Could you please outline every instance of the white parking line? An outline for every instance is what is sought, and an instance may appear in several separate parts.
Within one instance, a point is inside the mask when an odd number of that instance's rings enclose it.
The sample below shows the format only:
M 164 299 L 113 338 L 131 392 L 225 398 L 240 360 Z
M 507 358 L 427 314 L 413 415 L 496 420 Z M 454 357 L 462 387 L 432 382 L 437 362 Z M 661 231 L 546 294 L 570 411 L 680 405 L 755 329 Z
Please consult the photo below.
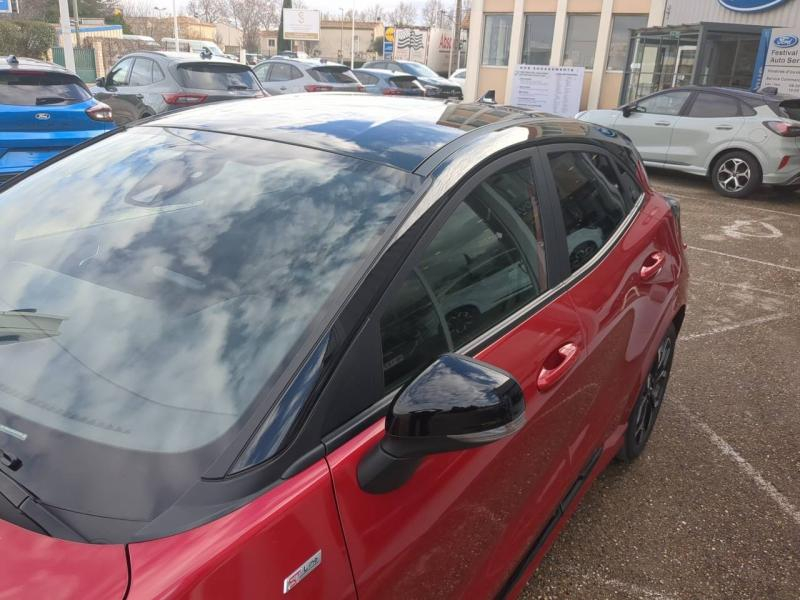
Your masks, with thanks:
M 704 433 L 722 454 L 732 459 L 743 472 L 764 492 L 776 503 L 783 513 L 793 520 L 800 527 L 800 510 L 791 503 L 789 499 L 785 496 L 770 482 L 763 477 L 759 471 L 748 462 L 729 444 L 708 425 L 693 413 L 680 401 L 673 398 L 670 403 L 676 406 L 689 420 L 695 427 Z
M 735 203 L 736 204 L 727 204 L 731 206 L 744 209 L 784 215 L 800 218 L 800 213 L 796 213 L 758 207 Z M 717 204 L 715 201 L 707 198 L 692 196 L 664 191 L 663 194 L 667 196 L 673 196 L 680 199 L 705 201 L 710 203 Z
M 679 340 L 684 341 L 701 338 L 738 329 L 744 327 L 765 323 L 791 316 L 785 313 L 777 313 L 770 315 L 764 316 L 742 321 L 728 325 L 716 327 L 704 332 L 681 336 Z
M 759 260 L 721 252 L 709 249 L 692 246 L 688 246 L 689 249 L 706 252 L 740 260 L 777 268 L 800 273 L 800 268 L 793 267 Z
M 757 292 L 774 295 L 782 297 L 795 299 L 796 295 L 787 294 L 773 290 L 759 288 L 740 283 L 730 283 L 701 278 L 693 276 L 691 280 L 693 283 L 698 282 L 707 283 L 720 286 L 736 288 L 745 291 Z

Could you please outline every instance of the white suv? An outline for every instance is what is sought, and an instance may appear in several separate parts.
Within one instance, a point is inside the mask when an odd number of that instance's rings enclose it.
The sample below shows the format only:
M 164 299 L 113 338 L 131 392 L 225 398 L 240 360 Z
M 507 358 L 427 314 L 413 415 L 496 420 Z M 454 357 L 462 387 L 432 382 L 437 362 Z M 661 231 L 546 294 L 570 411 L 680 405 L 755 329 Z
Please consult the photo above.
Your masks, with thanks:
M 792 186 L 800 185 L 800 99 L 761 92 L 756 93 L 738 89 L 691 86 L 659 92 L 614 110 L 593 110 L 579 113 L 576 118 L 620 131 L 630 137 L 648 166 L 666 168 L 709 177 L 716 191 L 724 196 L 741 197 L 749 195 L 761 184 Z

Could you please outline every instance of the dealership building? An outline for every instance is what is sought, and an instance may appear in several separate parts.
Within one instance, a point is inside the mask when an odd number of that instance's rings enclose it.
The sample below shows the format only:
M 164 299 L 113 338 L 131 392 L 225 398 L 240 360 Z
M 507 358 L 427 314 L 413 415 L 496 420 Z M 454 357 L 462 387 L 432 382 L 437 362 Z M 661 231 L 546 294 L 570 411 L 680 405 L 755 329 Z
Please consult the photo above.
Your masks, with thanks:
M 585 68 L 580 103 L 580 109 L 610 108 L 659 90 L 690 84 L 730 86 L 748 88 L 757 80 L 763 34 L 775 27 L 800 27 L 800 0 L 473 0 L 465 97 L 472 99 L 493 88 L 498 102 L 507 102 L 511 97 L 516 67 L 521 64 Z

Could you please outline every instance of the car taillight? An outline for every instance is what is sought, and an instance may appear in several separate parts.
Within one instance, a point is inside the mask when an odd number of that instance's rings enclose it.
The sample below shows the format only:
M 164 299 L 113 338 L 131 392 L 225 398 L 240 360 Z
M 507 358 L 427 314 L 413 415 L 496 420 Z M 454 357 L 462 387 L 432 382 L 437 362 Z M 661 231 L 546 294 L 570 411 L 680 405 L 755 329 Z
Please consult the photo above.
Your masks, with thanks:
M 85 112 L 92 120 L 104 122 L 109 122 L 113 121 L 112 109 L 104 103 L 98 102 L 97 104 L 85 110 Z
M 783 121 L 764 121 L 763 125 L 778 135 L 785 137 L 800 137 L 800 126 L 787 123 Z
M 313 84 L 309 84 L 304 86 L 305 90 L 308 92 L 319 92 L 332 91 L 334 87 L 327 85 Z
M 201 94 L 187 93 L 180 92 L 176 93 L 166 93 L 161 95 L 167 104 L 172 105 L 186 106 L 190 105 L 199 104 L 203 102 L 207 99 L 207 95 Z
M 384 88 L 382 92 L 383 95 L 402 95 L 402 90 L 401 90 L 397 88 Z

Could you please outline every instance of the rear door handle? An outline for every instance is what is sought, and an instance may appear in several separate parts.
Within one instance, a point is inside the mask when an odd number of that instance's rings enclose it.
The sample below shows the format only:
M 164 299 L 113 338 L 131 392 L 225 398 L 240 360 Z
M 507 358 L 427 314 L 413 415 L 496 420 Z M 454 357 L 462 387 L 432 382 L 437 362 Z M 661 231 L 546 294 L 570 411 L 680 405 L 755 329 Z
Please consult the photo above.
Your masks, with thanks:
M 658 126 L 670 126 L 671 124 L 671 122 L 663 121 L 658 121 L 654 123 L 654 124 Z
M 136 94 L 135 97 L 140 100 L 144 98 L 143 94 Z
M 659 251 L 650 254 L 645 260 L 640 270 L 640 279 L 647 280 L 651 279 L 659 273 L 666 260 L 666 253 Z
M 720 130 L 732 130 L 733 128 L 733 126 L 729 125 L 719 125 L 715 127 L 715 129 Z
M 577 344 L 570 342 L 563 345 L 553 352 L 546 360 L 539 373 L 537 380 L 537 386 L 539 390 L 543 392 L 550 389 L 567 374 L 578 358 L 579 350 Z

